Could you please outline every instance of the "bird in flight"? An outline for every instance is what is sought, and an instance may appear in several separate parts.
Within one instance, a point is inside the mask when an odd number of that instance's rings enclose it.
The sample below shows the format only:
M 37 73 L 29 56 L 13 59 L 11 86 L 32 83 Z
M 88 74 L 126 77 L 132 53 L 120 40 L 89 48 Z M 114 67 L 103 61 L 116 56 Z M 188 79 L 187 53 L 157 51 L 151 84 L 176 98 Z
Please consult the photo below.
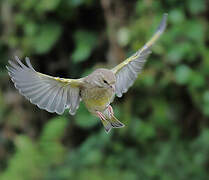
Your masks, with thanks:
M 49 112 L 55 112 L 58 114 L 62 114 L 68 108 L 71 115 L 74 115 L 79 106 L 81 99 L 90 113 L 99 117 L 107 133 L 113 128 L 121 128 L 125 125 L 117 119 L 110 104 L 113 102 L 115 96 L 120 97 L 132 86 L 138 75 L 141 71 L 146 60 L 151 51 L 152 46 L 164 31 L 166 27 L 167 14 L 164 14 L 160 24 L 155 33 L 147 43 L 133 55 L 112 69 L 101 68 L 97 69 L 87 76 L 79 79 L 68 79 L 50 76 L 36 71 L 32 66 L 28 57 L 25 57 L 26 65 L 20 61 L 18 57 L 15 57 L 15 61 L 9 61 L 9 65 L 7 67 L 9 75 L 15 86 L 19 91 L 19 93 L 26 97 L 30 102 Z

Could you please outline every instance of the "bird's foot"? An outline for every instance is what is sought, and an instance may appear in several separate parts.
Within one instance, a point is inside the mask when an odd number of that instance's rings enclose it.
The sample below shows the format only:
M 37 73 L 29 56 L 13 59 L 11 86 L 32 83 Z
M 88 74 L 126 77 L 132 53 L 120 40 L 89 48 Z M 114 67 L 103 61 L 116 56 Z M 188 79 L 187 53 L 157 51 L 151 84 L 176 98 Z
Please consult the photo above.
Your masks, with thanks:
M 96 113 L 98 117 L 102 120 L 105 120 L 106 122 L 106 118 L 105 117 L 101 112 L 97 111 Z
M 111 105 L 108 105 L 107 110 L 108 108 L 108 113 L 109 111 L 110 115 L 114 115 L 114 113 L 113 109 Z
M 105 117 L 101 112 L 97 111 L 96 113 L 97 115 L 100 119 L 101 120 L 107 134 L 108 132 L 109 134 L 109 130 L 110 131 L 112 127 L 110 122 L 107 121 Z
M 111 105 L 108 105 L 107 110 L 109 114 L 109 118 L 108 121 L 112 124 L 110 125 L 114 128 L 121 128 L 125 126 L 124 124 L 117 119 L 114 115 L 113 109 Z

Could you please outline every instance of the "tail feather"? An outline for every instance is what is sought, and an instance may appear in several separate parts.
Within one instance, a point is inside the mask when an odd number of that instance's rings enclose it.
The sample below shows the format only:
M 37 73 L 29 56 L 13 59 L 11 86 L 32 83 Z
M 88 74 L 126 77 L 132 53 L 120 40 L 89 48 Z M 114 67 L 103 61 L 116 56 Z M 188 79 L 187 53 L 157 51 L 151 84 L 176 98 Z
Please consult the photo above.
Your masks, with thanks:
M 108 118 L 108 120 L 113 128 L 121 128 L 125 126 L 122 122 L 120 122 L 113 114 L 109 120 Z
M 106 120 L 101 119 L 103 125 L 106 133 L 109 133 L 112 128 L 112 127 L 111 123 Z
M 103 113 L 104 117 L 105 115 L 105 120 L 103 119 L 101 119 L 103 125 L 105 129 L 106 133 L 109 133 L 112 128 L 121 128 L 125 126 L 122 122 L 121 122 L 112 114 L 107 110 L 109 109 L 106 109 Z

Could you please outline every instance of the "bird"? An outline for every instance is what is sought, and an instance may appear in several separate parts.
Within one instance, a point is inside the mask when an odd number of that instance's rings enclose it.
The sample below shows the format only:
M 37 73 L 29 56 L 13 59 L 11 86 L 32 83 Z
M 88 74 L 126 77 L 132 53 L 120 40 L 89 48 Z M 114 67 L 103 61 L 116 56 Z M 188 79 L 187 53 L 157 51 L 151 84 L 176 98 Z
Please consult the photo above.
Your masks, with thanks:
M 87 76 L 77 79 L 69 79 L 51 76 L 36 71 L 31 64 L 30 59 L 26 56 L 24 64 L 16 55 L 13 61 L 8 61 L 9 65 L 6 66 L 9 75 L 19 93 L 22 95 L 32 103 L 36 105 L 40 108 L 53 113 L 55 112 L 60 115 L 64 113 L 65 109 L 69 109 L 69 114 L 74 115 L 79 106 L 80 102 L 83 101 L 86 107 L 91 114 L 99 117 L 104 127 L 106 133 L 109 133 L 112 128 L 121 128 L 126 126 L 116 118 L 111 104 L 116 96 L 120 97 L 127 92 L 137 78 L 139 73 L 141 72 L 147 58 L 151 52 L 151 48 L 164 31 L 167 23 L 167 13 L 165 13 L 156 31 L 147 43 L 134 54 L 122 62 L 111 69 L 101 68 L 97 69 Z

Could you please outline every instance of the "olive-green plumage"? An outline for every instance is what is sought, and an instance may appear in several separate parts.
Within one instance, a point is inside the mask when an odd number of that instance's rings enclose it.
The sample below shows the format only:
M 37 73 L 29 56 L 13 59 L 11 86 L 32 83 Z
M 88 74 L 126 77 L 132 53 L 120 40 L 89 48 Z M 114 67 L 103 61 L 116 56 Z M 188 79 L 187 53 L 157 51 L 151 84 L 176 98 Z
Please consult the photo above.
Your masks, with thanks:
M 114 115 L 113 109 L 110 105 L 115 96 L 121 97 L 123 93 L 127 92 L 128 88 L 133 84 L 141 70 L 147 58 L 151 51 L 150 50 L 152 46 L 164 31 L 166 26 L 167 13 L 165 14 L 157 30 L 150 40 L 139 50 L 132 56 L 112 69 L 106 69 L 102 68 L 96 70 L 86 77 L 78 79 L 67 79 L 49 76 L 35 71 L 30 62 L 29 58 L 26 58 L 26 62 L 27 66 L 20 61 L 18 57 L 14 57 L 16 61 L 9 61 L 10 66 L 7 66 L 8 72 L 15 86 L 23 96 L 30 100 L 31 103 L 36 104 L 39 108 L 44 109 L 50 112 L 55 112 L 59 114 L 63 113 L 65 109 L 69 109 L 70 114 L 74 115 L 82 99 L 90 113 L 99 117 L 107 133 L 113 128 L 119 128 L 124 127 L 124 124 L 119 121 Z
M 109 105 L 115 94 L 114 85 L 115 87 L 116 78 L 113 72 L 109 70 L 105 69 L 98 69 L 95 71 L 90 75 L 85 78 L 84 81 L 85 82 L 81 89 L 81 96 L 87 108 L 91 113 L 96 113 L 94 112 L 99 111 L 103 112 L 106 108 L 108 104 Z M 98 86 L 98 84 L 99 83 L 102 85 Z M 95 80 L 94 77 L 97 77 Z

